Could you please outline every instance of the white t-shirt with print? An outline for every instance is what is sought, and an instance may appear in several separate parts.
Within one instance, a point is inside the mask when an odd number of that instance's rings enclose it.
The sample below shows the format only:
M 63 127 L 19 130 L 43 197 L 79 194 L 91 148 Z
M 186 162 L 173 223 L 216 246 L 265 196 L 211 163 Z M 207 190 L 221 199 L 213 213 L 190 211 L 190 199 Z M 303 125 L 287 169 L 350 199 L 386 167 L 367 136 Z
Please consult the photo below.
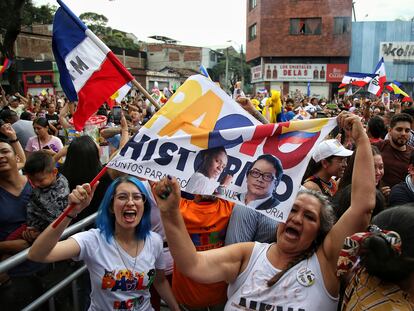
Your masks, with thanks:
M 150 296 L 149 289 L 155 277 L 155 269 L 165 269 L 162 253 L 163 246 L 161 237 L 157 233 L 151 232 L 147 237 L 143 248 L 136 260 L 136 265 L 134 269 L 135 257 L 132 257 L 120 247 L 118 252 L 113 238 L 109 244 L 104 235 L 97 229 L 92 229 L 85 232 L 81 232 L 71 236 L 79 245 L 81 250 L 79 256 L 72 259 L 75 260 L 84 260 L 90 274 L 91 286 L 91 304 L 88 310 L 115 310 L 119 311 L 142 310 L 153 310 L 150 303 Z

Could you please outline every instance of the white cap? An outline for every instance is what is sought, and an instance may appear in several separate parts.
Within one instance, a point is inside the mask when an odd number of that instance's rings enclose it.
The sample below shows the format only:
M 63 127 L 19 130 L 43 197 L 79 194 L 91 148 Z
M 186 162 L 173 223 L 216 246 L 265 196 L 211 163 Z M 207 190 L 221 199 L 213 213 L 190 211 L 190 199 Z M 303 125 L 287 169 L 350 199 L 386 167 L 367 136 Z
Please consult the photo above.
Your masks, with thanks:
M 316 161 L 314 162 L 318 162 L 331 156 L 346 157 L 351 156 L 353 152 L 353 151 L 347 149 L 343 146 L 335 139 L 330 139 L 328 140 L 322 141 L 317 147 L 315 151 L 312 156 L 312 158 Z

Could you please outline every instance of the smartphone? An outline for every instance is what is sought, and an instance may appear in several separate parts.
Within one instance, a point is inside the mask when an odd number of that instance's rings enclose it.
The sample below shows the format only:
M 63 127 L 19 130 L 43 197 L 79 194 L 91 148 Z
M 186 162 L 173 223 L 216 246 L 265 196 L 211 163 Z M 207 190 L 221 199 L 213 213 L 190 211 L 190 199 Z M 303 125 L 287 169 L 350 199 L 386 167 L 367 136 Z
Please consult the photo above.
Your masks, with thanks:
M 115 106 L 112 108 L 112 112 L 113 122 L 116 124 L 120 124 L 121 117 L 122 111 L 122 110 L 121 106 Z

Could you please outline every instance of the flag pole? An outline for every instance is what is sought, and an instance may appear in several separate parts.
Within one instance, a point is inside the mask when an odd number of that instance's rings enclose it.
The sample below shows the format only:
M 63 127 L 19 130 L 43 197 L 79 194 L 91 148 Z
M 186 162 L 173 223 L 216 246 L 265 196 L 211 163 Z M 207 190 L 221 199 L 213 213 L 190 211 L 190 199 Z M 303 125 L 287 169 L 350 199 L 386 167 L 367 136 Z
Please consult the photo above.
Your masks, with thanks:
M 356 92 L 355 90 L 355 94 L 354 92 L 351 96 L 353 96 L 358 93 L 362 88 L 363 90 L 363 87 L 360 87 Z
M 140 92 L 144 94 L 144 95 L 151 103 L 156 109 L 157 110 L 159 110 L 161 108 L 160 106 L 155 100 L 147 91 L 136 79 L 133 79 L 131 82 Z

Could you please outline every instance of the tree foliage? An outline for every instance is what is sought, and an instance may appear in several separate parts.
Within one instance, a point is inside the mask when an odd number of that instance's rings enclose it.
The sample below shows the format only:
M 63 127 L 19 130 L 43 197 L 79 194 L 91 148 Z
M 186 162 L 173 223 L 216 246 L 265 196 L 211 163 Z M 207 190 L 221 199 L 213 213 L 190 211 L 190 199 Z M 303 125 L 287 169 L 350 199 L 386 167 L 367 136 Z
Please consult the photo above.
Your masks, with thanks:
M 82 21 L 88 26 L 88 28 L 104 41 L 107 45 L 122 48 L 135 49 L 140 48 L 134 43 L 132 39 L 128 38 L 124 32 L 117 30 L 107 26 L 108 18 L 103 15 L 92 12 L 85 12 L 79 16 Z
M 31 1 L 25 1 L 22 18 L 22 25 L 43 24 L 52 24 L 53 22 L 54 15 L 57 9 L 57 6 L 52 6 L 48 4 L 37 7 L 33 5 Z
M 15 59 L 14 44 L 21 30 L 21 25 L 31 25 L 37 23 L 48 24 L 52 23 L 54 13 L 57 7 L 48 5 L 43 5 L 39 7 L 34 6 L 31 0 L 0 0 L 0 13 L 0 33 L 2 37 L 0 44 L 0 51 L 1 53 L 0 62 L 3 63 L 5 57 L 11 59 Z M 13 62 L 8 74 L 9 82 L 11 87 L 11 91 L 13 92 L 18 90 L 18 80 L 16 62 Z
M 230 88 L 233 89 L 233 87 L 237 81 L 241 81 L 242 73 L 242 68 L 240 58 L 240 54 L 233 49 L 228 49 L 228 81 L 225 81 Z M 224 50 L 224 57 L 212 68 L 211 73 L 211 78 L 215 81 L 220 81 L 220 78 L 224 80 L 225 79 L 226 63 L 226 50 Z M 246 63 L 245 58 L 245 54 L 242 54 L 243 69 L 243 73 L 245 85 L 250 85 L 250 66 Z

